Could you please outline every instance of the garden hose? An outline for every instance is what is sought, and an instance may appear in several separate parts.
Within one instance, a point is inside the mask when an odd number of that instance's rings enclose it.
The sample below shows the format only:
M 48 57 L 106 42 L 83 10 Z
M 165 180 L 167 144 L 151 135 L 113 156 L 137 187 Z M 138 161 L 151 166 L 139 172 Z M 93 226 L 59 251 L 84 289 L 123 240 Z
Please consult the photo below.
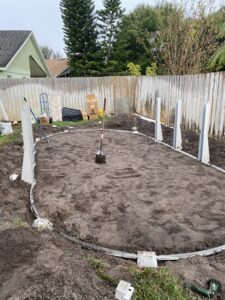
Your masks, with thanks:
M 207 283 L 209 288 L 208 290 L 204 288 L 200 287 L 197 286 L 192 284 L 190 287 L 192 291 L 196 292 L 197 293 L 202 296 L 206 297 L 206 298 L 210 299 L 215 295 L 221 292 L 222 290 L 222 286 L 220 282 L 218 280 L 214 279 L 209 279 Z

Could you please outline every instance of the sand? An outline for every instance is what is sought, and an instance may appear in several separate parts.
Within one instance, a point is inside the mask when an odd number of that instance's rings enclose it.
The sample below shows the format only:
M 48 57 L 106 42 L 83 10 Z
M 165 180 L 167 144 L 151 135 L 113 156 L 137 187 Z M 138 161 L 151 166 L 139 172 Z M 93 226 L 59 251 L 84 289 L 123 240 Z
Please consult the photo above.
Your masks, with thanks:
M 94 160 L 99 140 L 99 132 L 75 132 L 55 136 L 51 140 L 55 147 L 55 152 L 50 154 L 45 143 L 38 144 L 37 163 L 37 186 L 35 190 L 35 200 L 41 216 L 47 218 L 63 231 L 87 241 L 117 249 L 129 251 L 146 250 L 154 250 L 160 254 L 165 254 L 200 250 L 220 245 L 225 243 L 224 231 L 225 221 L 224 181 L 225 175 L 192 159 L 154 142 L 148 138 L 127 133 L 111 132 L 106 132 L 104 149 L 107 157 L 107 163 L 103 165 L 95 165 Z

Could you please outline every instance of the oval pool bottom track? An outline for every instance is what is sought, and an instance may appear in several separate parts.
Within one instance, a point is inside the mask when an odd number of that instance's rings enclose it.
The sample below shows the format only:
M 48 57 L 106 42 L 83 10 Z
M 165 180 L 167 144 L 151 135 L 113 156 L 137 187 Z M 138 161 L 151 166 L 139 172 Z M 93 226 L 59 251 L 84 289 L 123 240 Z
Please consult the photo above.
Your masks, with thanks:
M 54 223 L 57 228 L 71 235 L 90 242 L 116 249 L 135 252 L 139 250 L 154 250 L 159 254 L 184 252 L 200 250 L 224 244 L 225 206 L 224 195 L 225 189 L 223 182 L 225 178 L 223 174 L 196 161 L 159 144 L 146 137 L 118 132 L 106 132 L 104 149 L 108 163 L 101 165 L 94 164 L 95 153 L 99 143 L 99 131 L 79 132 L 74 131 L 71 133 L 54 136 L 51 140 L 55 147 L 55 153 L 48 153 L 47 145 L 43 143 L 37 144 L 37 184 L 35 188 L 35 200 L 40 215 L 47 218 Z

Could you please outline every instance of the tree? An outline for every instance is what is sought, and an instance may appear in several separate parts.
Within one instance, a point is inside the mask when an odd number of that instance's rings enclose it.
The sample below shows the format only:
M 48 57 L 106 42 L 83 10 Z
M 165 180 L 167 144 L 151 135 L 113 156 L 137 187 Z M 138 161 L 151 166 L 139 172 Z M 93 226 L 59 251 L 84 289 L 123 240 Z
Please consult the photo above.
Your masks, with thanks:
M 52 57 L 54 59 L 59 59 L 63 58 L 63 55 L 58 51 L 54 51 Z
M 113 53 L 114 60 L 117 61 L 117 66 L 116 68 L 118 73 L 123 73 L 127 68 L 127 64 L 131 61 L 141 66 L 141 73 L 145 74 L 146 69 L 150 64 L 155 62 L 155 59 L 151 51 L 146 51 L 145 47 L 142 41 L 146 39 L 146 32 L 151 33 L 155 33 L 158 28 L 158 23 L 157 15 L 153 7 L 149 5 L 138 5 L 134 10 L 134 11 L 124 16 L 121 27 L 121 31 L 118 33 L 116 42 L 114 46 Z
M 42 45 L 44 46 L 40 46 L 40 48 L 42 52 L 45 59 L 54 59 L 61 58 L 63 57 L 61 53 L 57 51 L 55 51 L 47 45 Z
M 112 52 L 114 43 L 116 39 L 116 37 L 120 30 L 123 15 L 125 11 L 125 10 L 121 8 L 121 1 L 119 0 L 103 0 L 103 5 L 104 9 L 97 11 L 98 18 L 97 16 L 98 21 L 99 37 L 101 42 L 102 48 L 104 54 L 104 58 L 106 65 L 106 67 L 110 68 L 110 60 L 112 60 Z M 113 65 L 112 61 L 111 64 Z
M 64 39 L 66 47 L 65 49 L 67 54 L 73 77 L 74 76 L 89 76 L 100 75 L 101 69 L 101 55 L 99 46 L 97 42 L 97 35 L 93 0 L 61 0 L 60 6 L 63 20 L 64 24 L 63 31 L 64 29 Z
M 129 69 L 129 74 L 133 76 L 137 76 L 141 75 L 141 69 L 140 65 L 132 63 L 130 63 L 127 65 L 128 71 Z
M 159 29 L 153 35 L 150 31 L 145 33 L 145 39 L 141 40 L 140 41 L 147 52 L 151 52 L 155 56 L 157 64 L 161 73 L 173 75 L 180 74 L 178 75 L 187 74 L 198 73 L 207 69 L 207 62 L 209 58 L 218 46 L 218 34 L 219 30 L 217 20 L 219 16 L 217 12 L 215 11 L 211 1 L 200 1 L 193 1 L 191 6 L 187 8 L 183 3 L 177 4 L 166 4 L 156 7 L 157 12 L 160 23 Z
M 157 75 L 157 67 L 156 63 L 152 63 L 150 67 L 149 65 L 146 69 L 146 75 L 149 76 L 153 76 Z
M 42 45 L 44 46 L 40 46 L 40 48 L 42 52 L 45 59 L 49 59 L 51 58 L 53 53 L 53 49 L 46 45 Z
M 218 42 L 219 46 L 218 48 L 209 60 L 209 69 L 212 71 L 225 71 L 225 20 L 225 6 L 221 8 L 218 13 L 220 14 L 221 18 L 218 18 L 218 25 L 220 29 L 219 31 Z
M 225 44 L 219 48 L 214 54 L 211 58 L 209 62 L 209 69 L 213 71 L 225 71 Z

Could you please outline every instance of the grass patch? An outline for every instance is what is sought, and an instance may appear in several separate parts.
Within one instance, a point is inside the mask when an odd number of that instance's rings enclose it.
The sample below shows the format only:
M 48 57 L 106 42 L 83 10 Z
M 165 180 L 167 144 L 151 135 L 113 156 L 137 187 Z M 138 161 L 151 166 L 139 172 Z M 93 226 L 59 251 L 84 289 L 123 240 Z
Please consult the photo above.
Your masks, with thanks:
M 61 121 L 53 122 L 52 125 L 54 125 L 60 128 L 62 127 L 66 127 L 71 126 L 69 127 L 81 126 L 85 126 L 98 123 L 98 122 L 102 120 L 102 118 L 97 118 L 99 119 L 88 121 L 90 120 L 84 120 L 75 122 L 69 121 Z M 109 121 L 112 118 L 109 116 L 105 116 L 104 119 L 105 122 Z
M 172 273 L 168 269 L 164 268 L 153 269 L 147 268 L 143 270 L 132 268 L 130 272 L 134 280 L 135 294 L 133 300 L 147 300 L 145 299 L 152 300 L 194 300 L 190 293 L 184 289 L 180 280 Z
M 14 127 L 13 129 L 13 133 L 9 135 L 0 135 L 0 147 L 6 145 L 4 144 L 13 143 L 22 143 L 21 128 L 19 127 Z
M 12 222 L 16 227 L 21 228 L 25 227 L 25 223 L 23 221 L 20 217 L 16 217 Z
M 84 126 L 89 124 L 91 122 L 87 120 L 83 120 L 83 121 L 74 122 L 70 121 L 61 121 L 53 122 L 52 125 L 54 125 L 60 128 L 63 127 L 69 127 L 67 126 L 73 127 L 81 125 L 85 125 Z
M 142 269 L 132 267 L 129 271 L 132 278 L 132 284 L 135 289 L 135 293 L 131 300 L 193 300 L 197 299 L 191 296 L 191 292 L 187 291 L 183 286 L 182 282 L 177 278 L 175 274 L 171 273 L 167 268 L 163 267 L 155 269 L 148 268 Z M 99 277 L 107 283 L 113 287 L 116 288 L 119 282 L 117 279 L 113 278 L 106 273 L 106 270 L 110 268 L 108 264 L 101 260 L 91 255 L 88 259 L 89 263 Z M 125 280 L 123 277 L 121 280 Z
M 91 256 L 88 259 L 90 265 L 95 271 L 99 278 L 100 278 L 113 287 L 115 287 L 117 286 L 119 282 L 115 279 L 110 276 L 106 273 L 106 268 L 107 270 L 110 266 L 101 260 L 96 258 L 97 257 Z

